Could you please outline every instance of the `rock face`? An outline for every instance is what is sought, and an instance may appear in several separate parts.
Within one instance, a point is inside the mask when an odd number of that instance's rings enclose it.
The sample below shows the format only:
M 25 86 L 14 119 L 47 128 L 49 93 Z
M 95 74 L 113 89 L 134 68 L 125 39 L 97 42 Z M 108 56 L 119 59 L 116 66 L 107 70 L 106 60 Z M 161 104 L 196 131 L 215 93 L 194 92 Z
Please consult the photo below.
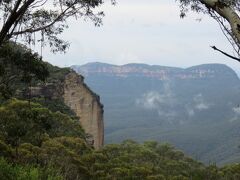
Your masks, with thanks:
M 82 127 L 89 136 L 87 138 L 88 142 L 92 144 L 97 150 L 102 147 L 104 143 L 104 133 L 103 110 L 103 106 L 100 102 L 99 96 L 92 91 L 84 82 L 84 77 L 78 74 L 74 71 L 70 69 L 65 68 L 61 68 L 50 66 L 50 76 L 46 83 L 36 82 L 33 86 L 28 89 L 23 89 L 18 91 L 15 97 L 34 98 L 42 98 L 46 100 L 59 100 L 70 108 L 79 118 L 80 123 Z
M 84 78 L 73 71 L 66 75 L 63 86 L 64 91 L 63 92 L 63 97 L 65 104 L 69 106 L 76 114 L 80 119 L 80 122 L 82 126 L 86 133 L 90 134 L 92 136 L 92 140 L 93 146 L 97 149 L 101 148 L 103 146 L 104 140 L 104 134 L 103 111 L 103 106 L 100 102 L 99 96 L 92 92 L 84 82 Z
M 131 63 L 133 64 L 120 65 L 116 65 L 94 62 L 96 63 L 90 63 L 80 66 L 72 66 L 72 69 L 79 73 L 84 75 L 85 77 L 92 76 L 118 77 L 121 78 L 135 77 L 152 78 L 160 80 L 184 80 L 212 78 L 213 79 L 217 77 L 229 77 L 231 78 L 235 76 L 236 78 L 236 74 L 225 65 L 221 64 L 207 64 L 190 67 L 185 69 L 181 68 L 161 66 L 157 65 L 137 64 Z

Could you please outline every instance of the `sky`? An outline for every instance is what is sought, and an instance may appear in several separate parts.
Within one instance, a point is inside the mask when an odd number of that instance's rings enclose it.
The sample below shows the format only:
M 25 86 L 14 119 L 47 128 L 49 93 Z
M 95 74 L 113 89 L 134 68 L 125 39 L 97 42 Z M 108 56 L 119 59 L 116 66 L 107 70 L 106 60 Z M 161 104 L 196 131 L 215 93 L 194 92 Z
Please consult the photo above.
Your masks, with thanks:
M 48 48 L 44 48 L 43 55 L 45 60 L 55 65 L 62 67 L 74 65 L 80 65 L 91 62 L 101 62 L 120 65 L 130 63 L 144 63 L 152 65 L 161 65 L 187 68 L 191 66 L 208 63 L 219 63 L 226 64 L 235 70 L 240 75 L 240 64 L 211 49 L 210 46 L 214 45 L 227 52 L 232 53 L 233 51 L 229 44 L 222 33 L 217 23 L 212 19 L 205 15 L 201 14 L 189 13 L 187 17 L 183 19 L 179 18 L 180 11 L 178 4 L 175 0 L 117 0 L 117 6 L 112 6 L 109 0 L 106 0 L 105 4 L 100 8 L 105 12 L 105 16 L 103 20 L 103 26 L 99 27 L 95 27 L 91 21 L 85 21 L 81 19 L 77 20 L 73 19 L 68 22 L 69 28 L 63 33 L 62 37 L 66 40 L 70 42 L 70 47 L 66 54 L 53 54 L 49 52 Z

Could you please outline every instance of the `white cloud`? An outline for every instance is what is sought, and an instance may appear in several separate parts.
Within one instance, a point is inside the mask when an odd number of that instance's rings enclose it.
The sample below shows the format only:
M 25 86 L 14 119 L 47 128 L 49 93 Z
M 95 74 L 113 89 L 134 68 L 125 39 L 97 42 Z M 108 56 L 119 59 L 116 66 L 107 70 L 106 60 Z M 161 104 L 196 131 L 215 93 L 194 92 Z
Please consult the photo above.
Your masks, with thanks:
M 196 105 L 195 107 L 197 107 L 195 108 L 201 111 L 202 110 L 210 109 L 209 108 L 209 104 L 201 103 L 197 104 Z
M 235 107 L 233 108 L 233 112 L 234 112 L 238 115 L 240 115 L 240 107 Z
M 156 110 L 159 116 L 163 116 L 168 118 L 172 118 L 177 116 L 177 114 L 173 108 L 176 103 L 176 99 L 174 94 L 172 93 L 171 88 L 170 82 L 166 82 L 164 85 L 163 91 L 161 92 L 154 91 L 150 91 L 146 93 L 143 94 L 140 98 L 136 99 L 136 105 L 147 110 Z
M 201 93 L 197 94 L 188 102 L 187 102 L 185 106 L 181 107 L 178 106 L 178 102 L 177 98 L 171 89 L 171 81 L 166 81 L 168 82 L 164 84 L 164 90 L 162 91 L 150 91 L 146 93 L 145 93 L 139 98 L 135 101 L 136 105 L 147 110 L 153 110 L 157 112 L 159 116 L 160 117 L 164 117 L 168 120 L 175 119 L 179 115 L 177 114 L 185 111 L 190 118 L 194 116 L 195 116 L 196 113 L 200 113 L 203 111 L 210 109 L 214 104 L 207 101 Z M 239 117 L 240 115 L 240 108 L 235 110 L 235 111 L 239 113 Z
M 196 95 L 193 98 L 192 102 L 189 102 L 186 106 L 185 104 L 185 109 L 189 117 L 190 117 L 194 116 L 196 112 L 200 112 L 206 110 L 207 110 L 213 106 L 215 104 L 211 103 L 210 103 L 204 99 L 203 95 L 200 93 Z
M 164 100 L 162 99 L 166 98 L 158 93 L 159 92 L 153 91 L 149 91 L 151 92 L 148 92 L 142 95 L 142 97 L 136 100 L 136 104 L 139 106 L 141 106 L 146 109 L 158 109 L 160 102 L 161 104 Z
M 193 100 L 195 109 L 199 110 L 200 111 L 209 109 L 212 104 L 209 103 L 205 101 L 202 94 L 197 94 L 199 95 L 194 96 Z
M 189 117 L 191 117 L 195 115 L 195 111 L 194 110 L 191 106 L 187 105 L 186 104 L 185 108 Z
M 240 108 L 238 105 L 237 107 L 233 107 L 232 110 L 234 113 L 234 115 L 232 119 L 230 119 L 230 122 L 232 122 L 240 119 Z

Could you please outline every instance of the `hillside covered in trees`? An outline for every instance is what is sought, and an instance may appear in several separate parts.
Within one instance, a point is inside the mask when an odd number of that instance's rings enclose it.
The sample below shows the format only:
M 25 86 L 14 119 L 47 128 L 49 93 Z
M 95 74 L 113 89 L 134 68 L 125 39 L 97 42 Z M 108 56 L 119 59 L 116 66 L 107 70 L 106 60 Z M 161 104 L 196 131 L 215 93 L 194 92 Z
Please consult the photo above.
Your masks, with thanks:
M 80 125 L 79 120 L 69 107 L 64 104 L 63 100 L 50 91 L 51 86 L 58 86 L 69 69 L 62 69 L 43 62 L 41 56 L 17 42 L 24 42 L 30 46 L 37 44 L 42 48 L 46 45 L 53 52 L 64 52 L 70 44 L 59 37 L 68 26 L 67 21 L 70 17 L 89 19 L 97 26 L 101 25 L 104 13 L 95 9 L 103 4 L 103 0 L 66 0 L 60 1 L 13 0 L 13 1 L 0 1 L 0 20 L 1 24 L 0 29 L 0 179 L 7 180 L 24 180 L 28 179 L 35 180 L 51 180 L 110 179 L 130 179 L 185 180 L 189 179 L 198 180 L 240 180 L 240 164 L 227 165 L 223 167 L 217 167 L 214 163 L 205 165 L 187 156 L 170 145 L 150 141 L 140 144 L 131 140 L 126 140 L 119 144 L 109 144 L 98 150 L 94 149 L 88 135 Z M 237 54 L 236 58 L 214 47 L 214 49 L 231 58 L 239 61 L 240 22 L 238 14 L 240 5 L 237 0 L 222 1 L 218 0 L 179 0 L 182 18 L 189 9 L 205 13 L 216 19 L 220 24 Z M 33 92 L 37 91 L 36 87 L 47 84 L 46 93 L 50 96 L 35 96 Z M 230 27 L 225 25 L 225 20 Z
M 167 142 L 172 144 L 186 153 L 204 163 L 216 162 L 218 166 L 230 163 L 239 162 L 239 131 L 240 123 L 239 123 L 240 81 L 237 75 L 232 69 L 225 65 L 221 64 L 207 64 L 186 68 L 167 67 L 155 65 L 139 64 L 128 64 L 120 66 L 98 62 L 90 63 L 80 66 L 71 66 L 75 71 L 83 75 L 88 85 L 99 95 L 104 106 L 105 138 L 105 143 L 119 143 L 124 140 L 129 138 L 139 142 L 154 140 L 160 142 Z
M 44 62 L 25 47 L 14 44 L 9 44 L 1 48 L 1 62 L 2 68 L 1 91 L 0 120 L 0 179 L 66 179 L 70 180 L 85 179 L 172 179 L 176 180 L 191 179 L 209 179 L 213 180 L 230 179 L 238 179 L 240 176 L 240 165 L 236 164 L 223 167 L 218 167 L 214 164 L 205 165 L 192 159 L 170 145 L 150 141 L 140 144 L 130 140 L 126 140 L 119 144 L 110 144 L 96 151 L 88 140 L 88 136 L 80 126 L 78 119 L 70 109 L 59 99 L 32 97 L 29 89 L 31 85 L 52 82 L 56 83 L 61 80 L 68 69 L 61 69 Z M 27 68 L 30 64 L 35 68 Z M 27 59 L 32 64 L 25 63 Z

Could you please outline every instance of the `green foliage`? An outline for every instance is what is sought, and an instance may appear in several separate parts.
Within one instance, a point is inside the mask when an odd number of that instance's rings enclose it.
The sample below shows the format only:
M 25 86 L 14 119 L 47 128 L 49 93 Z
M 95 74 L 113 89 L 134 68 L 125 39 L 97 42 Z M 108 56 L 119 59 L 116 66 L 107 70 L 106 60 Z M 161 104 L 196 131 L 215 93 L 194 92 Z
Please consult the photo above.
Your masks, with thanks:
M 187 157 L 177 151 L 172 147 L 168 145 L 164 144 L 161 145 L 155 142 L 146 142 L 143 144 L 139 144 L 133 141 L 129 140 L 119 144 L 107 145 L 101 150 L 97 153 L 102 153 L 105 157 L 105 159 L 101 158 L 100 161 L 96 160 L 94 168 L 92 173 L 96 176 L 96 178 L 102 175 L 103 180 L 106 175 L 110 179 L 122 179 L 120 178 L 129 179 L 167 179 L 165 178 L 171 179 L 171 178 L 175 179 L 178 177 L 189 178 L 198 173 L 199 169 L 204 168 L 204 166 L 198 162 L 192 161 Z M 99 172 L 106 172 L 101 174 Z
M 17 69 L 22 71 L 25 76 L 28 72 L 31 76 L 36 77 L 40 80 L 44 81 L 49 74 L 48 70 L 46 66 L 46 63 L 42 61 L 40 56 L 36 53 L 34 53 L 29 49 L 21 44 L 17 44 L 12 42 L 9 42 L 2 45 L 0 49 L 2 61 L 3 65 L 10 64 L 13 66 L 15 65 Z M 22 76 L 24 77 L 22 78 L 28 78 L 26 77 Z
M 104 15 L 105 14 L 101 11 L 96 10 L 97 7 L 103 4 L 103 0 L 90 0 L 72 1 L 68 0 L 60 1 L 54 1 L 46 0 L 46 4 L 35 0 L 19 1 L 14 0 L 10 1 L 1 1 L 0 8 L 1 9 L 0 22 L 2 25 L 0 31 L 0 47 L 6 42 L 14 38 L 14 40 L 21 39 L 21 41 L 25 41 L 26 43 L 35 45 L 37 42 L 42 47 L 48 44 L 51 50 L 55 52 L 59 51 L 64 53 L 69 44 L 65 41 L 58 37 L 68 26 L 67 23 L 67 19 L 72 17 L 77 18 L 82 18 L 92 20 L 96 26 L 101 25 L 101 20 Z M 111 1 L 114 3 L 114 0 Z
M 240 164 L 231 164 L 233 165 L 228 165 L 222 168 L 221 169 L 221 175 L 225 176 L 228 180 L 231 180 L 240 179 Z
M 47 108 L 53 112 L 57 112 L 58 111 L 64 114 L 67 114 L 74 118 L 75 118 L 75 113 L 66 105 L 65 104 L 62 99 L 50 99 L 44 98 L 38 97 L 40 98 L 32 98 L 31 101 L 37 103 L 38 103 Z
M 206 179 L 215 180 L 224 180 L 239 179 L 240 166 L 238 164 L 221 168 L 219 168 L 215 165 L 206 166 L 186 156 L 181 152 L 177 150 L 171 146 L 167 144 L 159 144 L 156 142 L 146 142 L 143 144 L 139 144 L 131 140 L 127 140 L 120 144 L 115 144 L 107 145 L 99 151 L 93 153 L 94 161 L 91 161 L 93 164 L 90 169 L 92 175 L 92 179 L 148 179 L 171 180 L 189 180 L 187 179 L 198 180 Z
M 39 104 L 15 99 L 6 102 L 0 106 L 0 157 L 0 179 L 13 179 L 16 177 L 21 180 L 26 179 L 53 179 L 59 180 L 63 179 L 67 180 L 94 179 L 112 180 L 113 179 L 119 180 L 123 179 L 136 180 L 140 179 L 153 180 L 185 180 L 189 179 L 196 180 L 208 179 L 215 180 L 235 179 L 240 177 L 240 165 L 235 165 L 219 168 L 215 165 L 206 166 L 186 156 L 180 151 L 168 144 L 160 144 L 154 141 L 150 141 L 140 144 L 131 140 L 127 140 L 119 144 L 110 144 L 97 151 L 87 144 L 85 138 L 85 134 L 78 123 L 67 115 L 59 112 L 53 112 Z
M 11 157 L 12 153 L 12 148 L 6 144 L 6 143 L 1 140 L 0 141 L 0 157 Z
M 26 90 L 26 84 L 33 83 L 33 81 L 45 81 L 49 74 L 48 68 L 46 63 L 41 60 L 37 53 L 34 53 L 29 49 L 22 45 L 11 42 L 8 42 L 0 47 L 0 96 L 3 96 L 3 98 L 9 98 L 15 94 L 16 90 L 21 90 L 25 88 Z
M 63 82 L 64 79 L 66 74 L 67 74 L 72 70 L 69 68 L 60 68 L 56 66 L 50 65 L 52 64 L 47 64 L 47 68 L 48 68 L 50 74 L 47 81 L 53 83 L 59 82 Z
M 1 158 L 0 159 L 0 179 L 5 180 L 62 180 L 63 178 L 56 170 L 50 167 L 47 168 L 47 170 L 43 168 L 34 167 L 30 166 L 25 166 L 15 165 L 8 163 L 5 159 Z
M 77 121 L 72 119 L 68 116 L 59 112 L 52 112 L 46 108 L 43 107 L 39 104 L 34 103 L 30 103 L 26 101 L 22 101 L 13 99 L 0 106 L 0 127 L 1 131 L 0 134 L 2 138 L 7 144 L 11 144 L 12 147 L 18 147 L 22 143 L 31 143 L 40 146 L 46 137 L 58 137 L 63 135 L 68 136 L 79 137 L 84 138 L 84 133 L 82 129 Z
M 54 166 L 60 168 L 62 173 L 65 178 L 70 180 L 73 179 L 79 179 L 79 175 L 80 177 L 84 177 L 86 178 L 90 176 L 90 174 L 83 160 L 83 156 L 91 152 L 91 148 L 87 146 L 83 139 L 71 137 L 61 137 L 59 138 L 55 138 L 50 140 L 43 143 L 42 148 L 41 161 L 44 162 L 48 161 L 50 159 Z
M 65 178 L 66 179 L 78 179 L 79 176 L 84 177 L 89 177 L 90 175 L 88 170 L 85 166 L 82 157 L 92 152 L 92 147 L 86 144 L 85 134 L 78 122 L 67 115 L 59 112 L 53 112 L 37 103 L 30 103 L 27 101 L 13 99 L 6 102 L 0 106 L 0 149 L 1 151 L 0 156 L 4 157 L 16 163 L 16 162 L 23 165 L 29 164 L 34 165 L 40 165 L 42 168 L 47 167 L 54 167 L 54 169 L 58 169 Z
M 60 137 L 58 138 L 49 138 L 48 140 L 44 141 L 41 147 L 38 147 L 28 143 L 21 144 L 19 148 L 19 152 L 18 163 L 25 164 L 38 164 L 44 167 L 50 166 L 55 168 L 53 169 L 58 169 L 65 178 L 70 180 L 73 179 L 78 179 L 81 177 L 86 177 L 84 178 L 90 177 L 89 171 L 86 165 L 85 159 L 84 157 L 92 153 L 92 148 L 90 148 L 82 138 L 74 137 Z

